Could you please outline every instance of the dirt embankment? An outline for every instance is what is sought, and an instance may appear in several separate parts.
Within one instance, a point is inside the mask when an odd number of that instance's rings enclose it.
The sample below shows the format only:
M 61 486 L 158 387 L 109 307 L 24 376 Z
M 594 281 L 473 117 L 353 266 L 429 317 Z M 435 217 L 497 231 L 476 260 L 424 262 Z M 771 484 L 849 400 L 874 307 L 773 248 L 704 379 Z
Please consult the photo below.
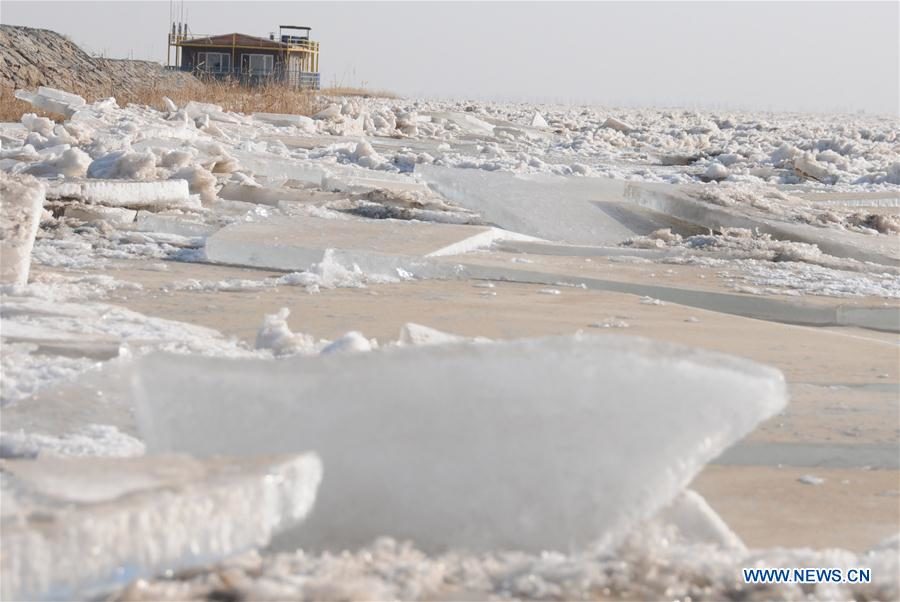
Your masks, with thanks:
M 0 86 L 13 89 L 47 86 L 81 94 L 87 97 L 111 96 L 121 92 L 153 87 L 175 88 L 198 85 L 197 81 L 191 74 L 175 71 L 167 71 L 161 64 L 150 61 L 124 60 L 91 57 L 65 36 L 50 30 L 0 24 Z

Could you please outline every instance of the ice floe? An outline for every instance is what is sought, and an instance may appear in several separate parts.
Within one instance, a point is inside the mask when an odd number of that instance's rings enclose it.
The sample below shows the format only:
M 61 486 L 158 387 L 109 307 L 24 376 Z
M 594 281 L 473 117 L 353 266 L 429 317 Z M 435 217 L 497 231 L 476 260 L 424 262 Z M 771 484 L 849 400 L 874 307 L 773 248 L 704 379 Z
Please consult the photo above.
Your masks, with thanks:
M 3 529 L 2 598 L 38 600 L 83 599 L 94 597 L 139 578 L 213 562 L 250 548 L 265 545 L 275 533 L 303 520 L 312 507 L 323 471 L 317 456 L 309 454 L 291 457 L 200 461 L 187 457 L 167 456 L 127 459 L 91 458 L 49 458 L 27 461 L 2 461 Z
M 427 549 L 557 549 L 619 543 L 632 527 L 668 504 L 703 465 L 785 404 L 784 384 L 778 372 L 735 359 L 637 339 L 586 337 L 390 348 L 379 352 L 294 358 L 278 362 L 151 356 L 139 361 L 135 380 L 140 431 L 150 453 L 184 452 L 198 455 L 284 453 L 300 448 L 317 450 L 328 471 L 314 515 L 289 541 L 307 548 L 336 550 L 362 545 L 381 535 L 408 538 Z M 359 512 L 359 500 L 366 500 L 365 512 Z

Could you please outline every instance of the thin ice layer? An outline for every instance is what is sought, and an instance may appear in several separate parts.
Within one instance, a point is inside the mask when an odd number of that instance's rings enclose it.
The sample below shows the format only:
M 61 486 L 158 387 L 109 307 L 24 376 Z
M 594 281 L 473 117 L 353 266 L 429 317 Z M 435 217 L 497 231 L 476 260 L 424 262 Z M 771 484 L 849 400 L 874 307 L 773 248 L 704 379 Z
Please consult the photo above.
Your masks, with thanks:
M 47 191 L 48 198 L 61 199 L 77 199 L 89 204 L 97 204 L 114 207 L 137 208 L 196 208 L 200 205 L 190 198 L 188 182 L 182 179 L 156 181 L 100 180 L 73 180 L 52 184 Z
M 207 239 L 205 250 L 209 262 L 291 271 L 304 271 L 323 261 L 329 249 L 346 265 L 358 264 L 365 273 L 397 275 L 396 268 L 419 275 L 431 273 L 421 258 L 463 253 L 486 247 L 499 240 L 534 240 L 528 237 L 490 227 L 395 220 L 364 220 L 330 219 L 298 215 L 234 224 L 221 229 Z
M 275 532 L 303 520 L 312 507 L 322 472 L 321 463 L 314 454 L 272 458 L 195 460 L 184 456 L 120 459 L 53 459 L 2 461 L 2 599 L 7 600 L 90 599 L 106 590 L 167 571 L 207 565 L 235 553 L 266 544 Z
M 138 361 L 134 383 L 139 427 L 150 453 L 178 451 L 202 455 L 277 453 L 316 448 L 329 470 L 313 517 L 281 544 L 309 549 L 355 547 L 383 535 L 411 540 L 428 551 L 449 548 L 489 549 L 566 550 L 598 542 L 612 546 L 633 526 L 669 503 L 704 465 L 785 404 L 785 389 L 781 373 L 743 360 L 631 337 L 567 337 L 400 348 L 338 357 L 294 358 L 277 362 L 153 356 Z
M 30 268 L 31 253 L 40 221 L 44 198 L 44 185 L 32 177 L 12 177 L 0 172 L 0 257 L 0 284 L 24 285 L 27 281 Z

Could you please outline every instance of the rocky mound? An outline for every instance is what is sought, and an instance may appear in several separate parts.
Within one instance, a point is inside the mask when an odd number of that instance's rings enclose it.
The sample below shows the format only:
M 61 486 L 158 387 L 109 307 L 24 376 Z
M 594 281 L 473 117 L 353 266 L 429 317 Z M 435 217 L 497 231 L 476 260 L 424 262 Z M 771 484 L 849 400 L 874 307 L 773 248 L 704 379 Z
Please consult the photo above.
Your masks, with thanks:
M 0 85 L 13 88 L 32 88 L 38 86 L 47 86 L 82 94 L 92 97 L 114 95 L 114 91 L 125 88 L 133 90 L 161 85 L 177 87 L 196 84 L 197 80 L 188 73 L 165 70 L 162 65 L 151 61 L 123 60 L 91 57 L 65 36 L 50 30 L 0 24 Z

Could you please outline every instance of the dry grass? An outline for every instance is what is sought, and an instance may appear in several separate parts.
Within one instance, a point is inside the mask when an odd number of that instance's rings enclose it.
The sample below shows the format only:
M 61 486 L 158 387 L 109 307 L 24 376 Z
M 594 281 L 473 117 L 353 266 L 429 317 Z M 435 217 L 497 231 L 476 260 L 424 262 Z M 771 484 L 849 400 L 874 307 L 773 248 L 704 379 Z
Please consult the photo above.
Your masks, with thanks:
M 168 97 L 180 106 L 191 100 L 221 105 L 225 110 L 243 113 L 264 112 L 309 115 L 323 108 L 326 103 L 322 93 L 294 90 L 276 85 L 250 88 L 226 82 L 213 81 L 180 86 L 156 84 L 138 89 L 94 90 L 71 90 L 82 95 L 89 102 L 113 96 L 121 107 L 130 104 L 146 105 L 158 109 L 164 109 L 163 96 Z M 14 98 L 14 90 L 8 87 L 0 87 L 0 122 L 18 122 L 23 114 L 36 112 L 29 103 Z M 60 121 L 63 116 L 37 112 Z
M 320 94 L 324 96 L 335 97 L 359 97 L 368 98 L 372 97 L 379 98 L 386 98 L 390 99 L 399 97 L 395 93 L 384 90 L 374 90 L 363 87 L 331 86 L 321 89 Z

